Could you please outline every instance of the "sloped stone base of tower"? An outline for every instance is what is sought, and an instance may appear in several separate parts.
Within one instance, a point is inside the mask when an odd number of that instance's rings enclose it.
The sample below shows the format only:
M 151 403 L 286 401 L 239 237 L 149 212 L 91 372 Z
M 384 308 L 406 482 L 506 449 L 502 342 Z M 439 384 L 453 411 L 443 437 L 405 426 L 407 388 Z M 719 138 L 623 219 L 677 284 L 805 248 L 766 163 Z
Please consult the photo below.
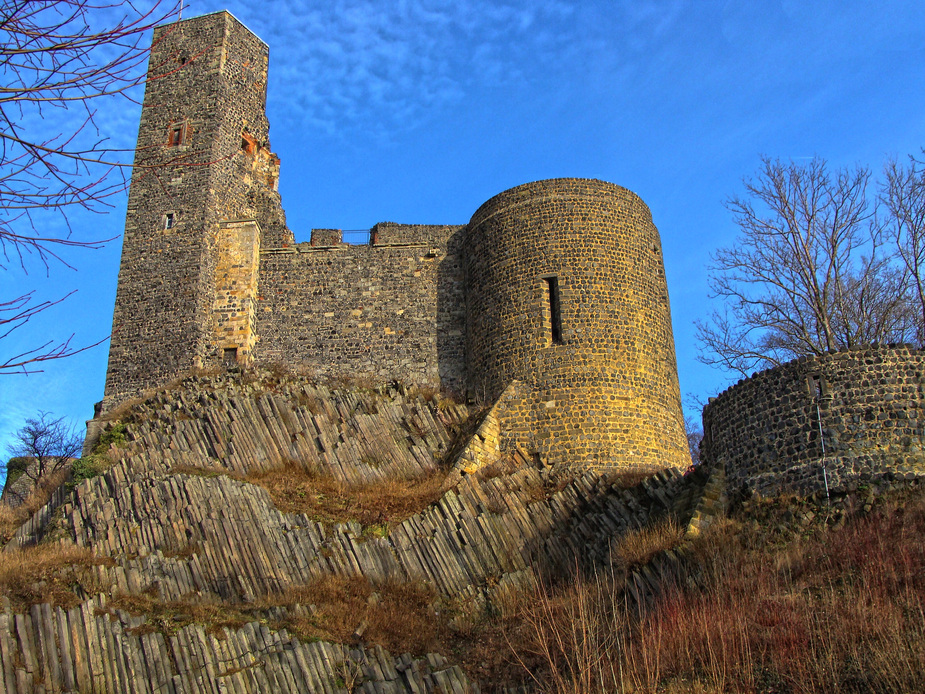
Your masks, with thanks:
M 190 377 L 124 409 L 119 420 L 104 425 L 126 442 L 106 452 L 113 464 L 100 475 L 60 489 L 13 537 L 6 550 L 51 543 L 87 548 L 95 559 L 90 582 L 74 586 L 76 605 L 6 603 L 0 616 L 0 678 L 9 692 L 58 691 L 331 691 L 407 692 L 478 691 L 478 684 L 444 654 L 391 655 L 370 640 L 361 619 L 347 643 L 309 642 L 300 627 L 321 620 L 322 607 L 291 598 L 325 578 L 368 581 L 371 601 L 396 585 L 415 586 L 427 597 L 429 613 L 453 627 L 487 616 L 519 591 L 587 569 L 609 566 L 612 543 L 628 532 L 672 514 L 684 525 L 695 510 L 703 482 L 671 470 L 617 477 L 586 471 L 567 478 L 521 447 L 508 449 L 495 433 L 502 401 L 485 413 L 455 403 L 427 390 L 356 383 L 321 384 L 288 375 L 236 373 Z M 393 480 L 444 479 L 432 501 L 405 518 L 382 517 L 369 526 L 347 516 L 337 521 L 279 509 L 271 491 L 257 483 L 264 478 L 307 475 L 353 488 Z

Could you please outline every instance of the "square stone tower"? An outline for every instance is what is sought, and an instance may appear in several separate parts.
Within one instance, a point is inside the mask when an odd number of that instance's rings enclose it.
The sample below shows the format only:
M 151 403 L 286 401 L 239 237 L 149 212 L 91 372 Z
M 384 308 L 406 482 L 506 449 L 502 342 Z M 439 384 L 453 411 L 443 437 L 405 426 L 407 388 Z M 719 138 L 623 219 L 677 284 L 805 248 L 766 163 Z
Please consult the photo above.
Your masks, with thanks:
M 269 48 L 228 12 L 220 12 L 156 28 L 154 33 L 128 205 L 103 406 L 104 412 L 117 402 L 193 368 L 227 361 L 248 362 L 255 342 L 255 307 L 260 244 L 268 237 L 273 246 L 291 240 L 276 190 L 280 161 L 270 151 L 265 110 Z

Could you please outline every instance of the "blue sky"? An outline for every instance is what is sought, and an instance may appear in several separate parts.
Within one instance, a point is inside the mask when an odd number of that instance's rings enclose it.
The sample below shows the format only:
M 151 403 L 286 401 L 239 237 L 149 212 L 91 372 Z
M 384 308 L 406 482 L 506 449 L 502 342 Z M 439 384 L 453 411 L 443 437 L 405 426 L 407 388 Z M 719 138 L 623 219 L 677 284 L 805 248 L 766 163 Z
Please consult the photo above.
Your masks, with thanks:
M 662 236 L 682 391 L 705 398 L 727 386 L 731 376 L 697 363 L 692 321 L 710 312 L 706 277 L 711 250 L 733 243 L 736 231 L 722 201 L 741 190 L 741 178 L 756 171 L 761 155 L 799 160 L 819 154 L 836 166 L 863 163 L 878 171 L 886 157 L 918 153 L 925 142 L 925 4 L 920 0 L 842 1 L 579 0 L 400 0 L 219 2 L 192 0 L 183 12 L 188 17 L 226 8 L 270 45 L 269 113 L 272 149 L 283 159 L 280 187 L 289 223 L 300 241 L 314 228 L 365 229 L 380 221 L 463 224 L 486 199 L 517 184 L 552 177 L 587 177 L 611 181 L 637 192 L 649 206 Z M 121 239 L 106 248 L 67 256 L 76 269 L 30 267 L 26 276 L 13 264 L 0 274 L 0 297 L 26 287 L 51 298 L 77 288 L 77 294 L 0 343 L 3 353 L 74 332 L 76 344 L 95 342 L 110 331 Z M 0 377 L 0 447 L 27 417 L 43 409 L 82 424 L 103 394 L 107 345 L 48 365 L 42 374 Z M 131 147 L 137 130 L 138 107 L 124 102 L 106 108 L 98 124 L 116 146 Z M 77 215 L 71 221 L 81 238 L 119 237 L 124 222 L 125 196 L 105 215 Z

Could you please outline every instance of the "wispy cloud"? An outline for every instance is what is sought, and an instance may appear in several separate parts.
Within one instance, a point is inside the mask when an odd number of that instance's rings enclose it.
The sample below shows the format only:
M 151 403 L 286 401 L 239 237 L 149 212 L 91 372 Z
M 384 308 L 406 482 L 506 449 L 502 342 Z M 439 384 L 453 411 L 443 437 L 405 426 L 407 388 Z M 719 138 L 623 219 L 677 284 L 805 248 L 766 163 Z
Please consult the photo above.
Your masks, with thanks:
M 280 115 L 288 120 L 347 137 L 358 129 L 383 133 L 414 128 L 435 111 L 461 104 L 473 87 L 486 86 L 503 88 L 529 78 L 529 73 L 540 72 L 562 56 L 569 43 L 581 40 L 575 18 L 577 4 L 553 0 L 539 2 L 466 0 L 451 3 L 432 0 L 401 0 L 385 3 L 374 0 L 334 1 L 320 6 L 294 0 L 282 0 L 261 16 L 245 6 L 230 5 L 230 9 L 271 45 L 271 88 L 288 95 Z

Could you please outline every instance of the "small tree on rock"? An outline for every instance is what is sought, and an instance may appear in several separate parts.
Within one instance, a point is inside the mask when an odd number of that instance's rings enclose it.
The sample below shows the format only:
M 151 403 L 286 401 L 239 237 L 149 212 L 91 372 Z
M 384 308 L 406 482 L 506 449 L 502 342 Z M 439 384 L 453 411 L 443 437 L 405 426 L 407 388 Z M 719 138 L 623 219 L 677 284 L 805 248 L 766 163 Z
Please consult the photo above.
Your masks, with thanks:
M 14 443 L 9 445 L 8 452 L 15 462 L 13 466 L 9 464 L 2 467 L 8 476 L 13 468 L 20 474 L 14 490 L 10 480 L 7 481 L 7 493 L 13 503 L 21 502 L 37 485 L 50 478 L 60 471 L 68 469 L 81 452 L 83 440 L 73 427 L 62 418 L 54 418 L 47 413 L 41 411 L 37 417 L 28 419 L 23 427 L 17 431 Z M 24 477 L 27 481 L 24 485 L 21 481 Z

